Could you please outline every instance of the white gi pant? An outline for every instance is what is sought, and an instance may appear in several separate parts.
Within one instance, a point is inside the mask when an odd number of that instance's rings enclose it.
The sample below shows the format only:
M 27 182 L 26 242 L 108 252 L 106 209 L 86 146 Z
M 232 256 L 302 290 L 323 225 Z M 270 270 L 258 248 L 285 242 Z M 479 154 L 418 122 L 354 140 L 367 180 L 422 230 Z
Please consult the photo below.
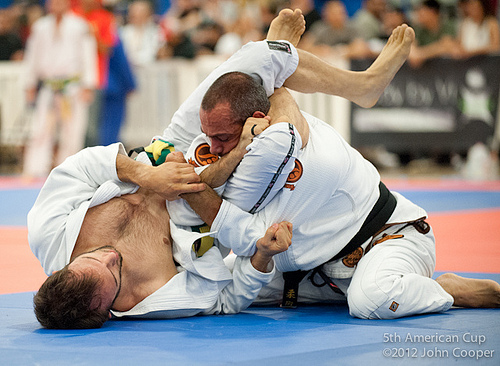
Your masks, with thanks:
M 46 177 L 54 165 L 59 165 L 68 157 L 80 151 L 84 146 L 84 141 L 88 118 L 88 104 L 81 99 L 81 87 L 76 83 L 72 82 L 65 87 L 63 94 L 55 93 L 50 86 L 46 85 L 42 87 L 38 95 L 33 119 L 31 136 L 26 147 L 23 173 L 28 176 L 35 177 Z M 53 155 L 55 144 L 59 143 L 54 160 Z
M 425 313 L 446 311 L 453 305 L 453 299 L 432 277 L 435 265 L 435 241 L 432 229 L 426 234 L 419 233 L 413 226 L 402 224 L 391 227 L 373 239 L 375 241 L 381 238 L 384 234 L 389 235 L 397 232 L 404 237 L 391 239 L 376 245 L 358 262 L 347 291 L 347 297 L 350 314 L 355 317 L 371 319 L 389 319 Z

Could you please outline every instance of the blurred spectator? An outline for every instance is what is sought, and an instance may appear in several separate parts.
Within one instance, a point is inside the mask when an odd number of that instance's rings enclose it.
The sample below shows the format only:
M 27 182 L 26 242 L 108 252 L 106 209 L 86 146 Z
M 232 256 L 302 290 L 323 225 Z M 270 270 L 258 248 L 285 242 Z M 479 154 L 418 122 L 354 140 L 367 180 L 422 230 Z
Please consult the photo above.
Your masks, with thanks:
M 103 8 L 100 0 L 80 0 L 75 11 L 86 19 L 92 30 L 97 42 L 98 87 L 95 92 L 95 96 L 89 111 L 89 118 L 85 146 L 92 146 L 98 145 L 99 139 L 99 122 L 102 111 L 102 103 L 108 78 L 109 60 L 110 52 L 117 39 L 117 34 L 115 26 L 113 14 Z
M 464 57 L 468 57 L 481 54 L 497 53 L 500 49 L 500 34 L 498 22 L 494 15 L 494 9 L 491 8 L 491 2 L 486 0 L 468 0 L 464 2 L 464 11 L 465 17 L 460 23 L 458 39 L 460 46 L 458 56 Z
M 165 46 L 161 53 L 161 58 L 170 57 L 181 57 L 191 59 L 196 57 L 196 48 L 191 40 L 191 36 L 194 31 L 203 21 L 202 12 L 198 0 L 177 0 L 172 2 L 171 8 L 163 18 L 160 24 L 164 32 L 167 41 Z
M 372 55 L 367 43 L 362 40 L 358 35 L 352 23 L 349 22 L 345 6 L 340 0 L 331 0 L 325 3 L 322 12 L 322 20 L 314 24 L 309 33 L 302 38 L 301 47 L 321 57 L 329 57 L 333 54 L 344 57 L 351 58 L 364 58 Z
M 138 0 L 131 3 L 128 8 L 128 24 L 122 27 L 120 31 L 124 48 L 129 59 L 132 64 L 138 66 L 143 66 L 156 60 L 159 51 L 162 47 L 164 43 L 163 34 L 159 26 L 153 21 L 153 10 L 150 1 L 146 0 Z
M 353 18 L 353 23 L 358 35 L 366 41 L 373 39 L 379 39 L 383 34 L 383 20 L 387 5 L 385 0 L 365 0 L 361 9 L 356 12 Z
M 23 56 L 23 43 L 21 38 L 13 29 L 14 20 L 11 13 L 8 9 L 0 9 L 0 61 L 18 61 L 22 60 Z
M 45 15 L 43 7 L 37 3 L 31 3 L 26 6 L 24 13 L 22 17 L 22 23 L 21 28 L 19 33 L 23 41 L 23 44 L 25 44 L 30 34 L 31 28 L 35 21 Z
M 215 53 L 221 55 L 230 56 L 241 48 L 242 46 L 250 41 L 257 41 L 263 38 L 263 34 L 260 30 L 259 24 L 251 14 L 243 8 L 242 13 L 236 21 L 232 24 L 227 25 L 227 31 L 219 39 L 215 48 Z
M 213 21 L 205 21 L 196 28 L 192 34 L 191 39 L 192 42 L 195 47 L 196 52 L 196 56 L 215 53 L 215 48 L 218 41 L 224 32 L 223 27 L 217 23 Z
M 105 90 L 101 117 L 99 125 L 99 145 L 108 145 L 119 141 L 119 134 L 125 117 L 127 96 L 136 89 L 136 82 L 122 43 L 119 38 L 112 50 L 109 62 L 109 76 L 107 86 Z
M 415 31 L 415 41 L 408 59 L 411 65 L 415 67 L 421 66 L 426 60 L 437 57 L 450 56 L 456 47 L 454 40 L 456 29 L 455 25 L 450 21 L 441 18 L 440 5 L 437 0 L 426 0 L 421 3 L 416 10 L 416 23 L 414 27 Z
M 409 24 L 408 20 L 404 11 L 400 8 L 396 8 L 388 6 L 384 14 L 383 19 L 383 27 L 382 34 L 377 38 L 373 38 L 368 41 L 369 46 L 371 50 L 375 55 L 381 52 L 387 41 L 395 28 L 403 24 Z
M 28 177 L 46 177 L 53 166 L 53 147 L 58 141 L 58 147 L 54 164 L 58 165 L 68 156 L 77 152 L 84 147 L 84 140 L 87 123 L 88 104 L 92 98 L 92 89 L 97 85 L 96 64 L 96 44 L 88 25 L 85 21 L 71 12 L 69 0 L 47 0 L 48 15 L 41 18 L 34 23 L 26 48 L 26 83 L 28 104 L 36 101 L 36 108 L 33 120 L 32 136 L 26 147 L 23 174 Z M 40 81 L 41 86 L 37 97 L 37 86 Z
M 289 7 L 287 0 L 264 0 L 256 2 L 259 3 L 260 7 L 261 33 L 262 31 L 263 39 L 268 32 L 270 25 L 272 21 L 278 14 L 283 8 Z
M 388 7 L 383 17 L 383 30 L 382 39 L 387 40 L 390 36 L 395 28 L 400 25 L 405 24 L 410 25 L 406 15 L 403 9 L 394 7 Z
M 293 10 L 297 9 L 301 9 L 305 19 L 306 23 L 306 28 L 304 33 L 307 33 L 310 29 L 312 25 L 321 20 L 321 15 L 315 7 L 314 0 L 290 0 L 290 8 Z

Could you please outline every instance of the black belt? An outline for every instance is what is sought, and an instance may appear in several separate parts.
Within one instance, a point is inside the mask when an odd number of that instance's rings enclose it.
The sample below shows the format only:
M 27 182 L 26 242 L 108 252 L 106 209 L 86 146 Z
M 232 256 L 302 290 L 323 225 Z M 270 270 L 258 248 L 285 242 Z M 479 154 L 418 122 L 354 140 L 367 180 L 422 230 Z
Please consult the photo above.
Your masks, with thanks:
M 381 181 L 379 187 L 380 194 L 378 199 L 358 232 L 341 251 L 325 263 L 337 260 L 354 251 L 370 238 L 376 234 L 386 223 L 394 211 L 397 202 L 395 198 L 392 194 Z M 302 280 L 310 271 L 295 271 L 291 272 L 284 272 L 283 277 L 285 282 L 284 287 L 282 303 L 282 307 L 287 308 L 293 308 L 297 307 L 298 297 L 298 285 Z M 336 292 L 342 292 L 334 285 L 332 281 L 326 281 L 326 276 L 318 265 L 313 271 L 312 278 L 318 272 L 325 282 Z

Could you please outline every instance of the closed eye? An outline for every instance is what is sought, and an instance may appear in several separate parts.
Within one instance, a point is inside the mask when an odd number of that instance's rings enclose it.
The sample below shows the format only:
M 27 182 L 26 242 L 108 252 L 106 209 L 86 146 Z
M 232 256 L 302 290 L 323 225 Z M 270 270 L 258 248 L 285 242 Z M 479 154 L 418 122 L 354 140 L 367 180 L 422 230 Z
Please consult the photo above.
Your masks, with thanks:
M 216 136 L 211 138 L 214 139 L 220 142 L 226 142 L 230 140 L 230 137 L 224 137 Z
M 85 258 L 86 259 L 90 259 L 96 261 L 100 263 L 102 263 L 101 261 L 96 258 L 87 256 L 80 257 L 83 259 Z M 112 271 L 107 267 L 112 276 L 113 276 L 116 286 L 118 286 L 118 282 L 117 279 Z

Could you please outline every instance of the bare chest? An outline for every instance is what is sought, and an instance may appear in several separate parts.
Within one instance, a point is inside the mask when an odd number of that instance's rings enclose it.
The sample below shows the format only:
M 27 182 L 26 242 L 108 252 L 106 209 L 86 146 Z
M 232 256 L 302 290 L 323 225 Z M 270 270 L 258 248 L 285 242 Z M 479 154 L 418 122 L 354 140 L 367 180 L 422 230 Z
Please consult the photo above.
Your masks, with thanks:
M 169 216 L 164 202 L 147 195 L 134 194 L 115 198 L 101 205 L 89 209 L 85 218 L 75 250 L 79 254 L 106 245 L 113 246 L 121 252 L 123 257 L 123 270 L 139 281 L 145 281 L 160 280 L 165 277 L 169 263 L 173 262 L 169 221 Z

